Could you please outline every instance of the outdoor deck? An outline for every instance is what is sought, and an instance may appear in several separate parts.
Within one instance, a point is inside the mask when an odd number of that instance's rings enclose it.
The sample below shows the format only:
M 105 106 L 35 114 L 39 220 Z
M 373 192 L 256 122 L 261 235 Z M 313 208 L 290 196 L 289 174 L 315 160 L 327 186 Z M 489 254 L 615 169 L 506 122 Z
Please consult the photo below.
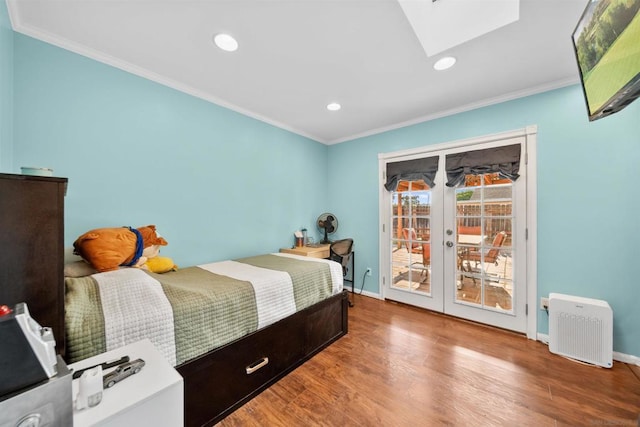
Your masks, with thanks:
M 475 263 L 471 262 L 471 272 L 460 271 L 460 265 L 457 266 L 456 300 L 461 302 L 482 305 L 488 308 L 510 311 L 512 307 L 513 284 L 512 279 L 512 259 L 509 250 L 502 251 L 495 264 L 485 264 L 486 271 L 484 275 L 475 267 Z M 392 254 L 393 260 L 392 272 L 393 276 L 392 288 L 403 289 L 426 294 L 431 294 L 431 266 L 423 267 L 422 262 L 422 256 L 418 254 L 411 254 L 412 265 L 409 270 L 409 252 L 404 248 L 394 249 Z M 462 263 L 467 269 L 467 261 Z

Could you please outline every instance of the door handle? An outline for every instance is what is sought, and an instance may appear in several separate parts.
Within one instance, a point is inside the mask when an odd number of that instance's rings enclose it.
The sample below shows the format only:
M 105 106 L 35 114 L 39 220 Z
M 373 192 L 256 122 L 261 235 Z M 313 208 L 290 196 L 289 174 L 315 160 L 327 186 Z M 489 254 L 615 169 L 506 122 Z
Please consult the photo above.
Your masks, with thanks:
M 446 246 L 450 248 L 454 246 L 454 243 L 451 241 L 447 241 L 446 244 Z

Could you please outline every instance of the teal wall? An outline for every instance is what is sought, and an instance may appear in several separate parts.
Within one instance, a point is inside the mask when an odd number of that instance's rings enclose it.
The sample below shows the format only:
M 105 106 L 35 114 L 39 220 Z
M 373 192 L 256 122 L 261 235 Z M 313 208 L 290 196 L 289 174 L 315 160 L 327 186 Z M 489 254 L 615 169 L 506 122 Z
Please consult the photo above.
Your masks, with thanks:
M 635 265 L 640 231 L 640 100 L 613 116 L 589 123 L 580 86 L 576 85 L 336 145 L 330 147 L 328 181 L 330 190 L 329 205 L 341 221 L 340 233 L 354 237 L 356 243 L 358 290 L 362 284 L 361 278 L 365 268 L 370 266 L 375 274 L 365 281 L 364 291 L 379 293 L 378 278 L 378 154 L 491 134 L 538 125 L 538 211 L 538 297 L 554 292 L 607 300 L 614 310 L 614 350 L 640 357 L 640 278 Z M 538 311 L 538 332 L 548 333 L 548 318 L 544 312 Z M 346 183 L 358 183 L 353 188 Z
M 7 170 L 11 168 L 12 151 L 13 143 L 13 118 L 12 114 L 13 108 L 13 35 L 5 1 L 0 1 L 0 170 Z
M 16 33 L 14 39 L 14 134 L 13 173 L 23 166 L 50 167 L 56 175 L 70 179 L 66 199 L 65 243 L 68 247 L 83 232 L 100 227 L 155 225 L 170 244 L 160 252 L 181 266 L 276 251 L 293 243 L 293 232 L 303 226 L 310 228 L 319 213 L 326 210 L 327 192 L 325 181 L 327 166 L 327 146 L 84 57 Z
M 366 266 L 374 272 L 363 284 L 366 292 L 378 293 L 378 154 L 512 130 L 531 125 L 538 125 L 538 296 L 558 292 L 608 300 L 614 310 L 614 350 L 640 357 L 640 310 L 636 310 L 640 286 L 634 263 L 640 228 L 636 219 L 640 206 L 640 171 L 640 100 L 613 116 L 589 124 L 579 86 L 569 87 L 327 147 L 321 144 L 97 62 L 7 30 L 6 8 L 0 4 L 1 121 L 0 172 L 18 172 L 20 166 L 50 167 L 70 180 L 66 200 L 65 243 L 68 247 L 79 234 L 93 227 L 156 224 L 170 244 L 161 252 L 183 266 L 270 251 L 292 244 L 291 232 L 303 226 L 312 229 L 319 212 L 334 211 L 341 223 L 336 237 L 354 237 L 357 257 L 356 286 L 359 291 Z M 539 311 L 538 332 L 548 332 L 546 315 Z

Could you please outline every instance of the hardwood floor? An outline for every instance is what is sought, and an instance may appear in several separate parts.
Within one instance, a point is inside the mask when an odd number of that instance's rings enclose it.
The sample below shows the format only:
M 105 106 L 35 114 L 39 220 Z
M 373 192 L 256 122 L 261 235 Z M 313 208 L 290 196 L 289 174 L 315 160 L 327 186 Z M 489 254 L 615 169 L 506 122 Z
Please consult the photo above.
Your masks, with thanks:
M 640 425 L 640 367 L 616 362 L 611 370 L 578 363 L 550 353 L 547 346 L 516 334 L 459 320 L 408 306 L 357 295 L 350 313 L 349 333 L 222 421 L 219 426 L 419 426 L 442 425 L 475 426 L 565 426 Z

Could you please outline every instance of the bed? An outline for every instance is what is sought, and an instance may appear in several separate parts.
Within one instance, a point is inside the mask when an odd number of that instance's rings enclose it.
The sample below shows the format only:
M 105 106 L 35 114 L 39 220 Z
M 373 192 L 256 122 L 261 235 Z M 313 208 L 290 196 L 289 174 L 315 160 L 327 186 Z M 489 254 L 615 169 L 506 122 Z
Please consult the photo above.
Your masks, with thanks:
M 176 354 L 176 369 L 184 377 L 185 397 L 185 426 L 197 426 L 214 424 L 347 332 L 347 295 L 337 283 L 335 291 L 327 292 L 324 299 L 309 302 L 282 318 L 275 317 L 262 322 L 268 324 L 244 335 L 230 336 L 216 347 L 181 361 L 180 350 Z M 83 357 L 75 350 L 67 350 L 77 344 L 67 342 L 65 331 L 66 321 L 65 316 L 74 309 L 66 310 L 65 285 L 63 270 L 66 262 L 78 261 L 66 256 L 64 245 L 64 199 L 68 182 L 66 178 L 0 174 L 0 205 L 12 206 L 0 213 L 0 304 L 14 305 L 25 301 L 33 318 L 43 326 L 51 327 L 56 340 L 56 349 L 69 362 L 72 357 Z M 161 280 L 170 280 L 174 273 L 166 273 Z M 247 367 L 254 372 L 247 375 Z M 105 346 L 98 341 L 95 346 Z
M 213 425 L 347 332 L 347 293 L 342 288 L 342 269 L 339 263 L 286 254 L 267 254 L 243 259 L 205 264 L 162 274 L 150 273 L 133 267 L 87 276 L 65 279 L 65 306 L 66 360 L 71 363 L 147 337 L 184 378 L 185 396 L 185 426 Z

